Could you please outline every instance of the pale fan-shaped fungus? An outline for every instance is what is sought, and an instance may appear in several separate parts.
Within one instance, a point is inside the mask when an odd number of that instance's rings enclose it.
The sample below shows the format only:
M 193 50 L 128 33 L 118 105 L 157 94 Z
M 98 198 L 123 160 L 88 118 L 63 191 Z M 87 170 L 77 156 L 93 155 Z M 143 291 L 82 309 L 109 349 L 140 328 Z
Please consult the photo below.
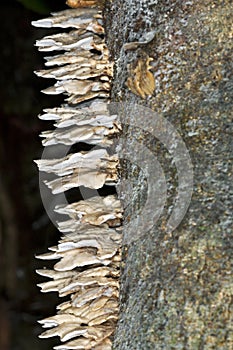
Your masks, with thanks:
M 40 171 L 54 174 L 57 178 L 44 182 L 55 193 L 60 193 L 74 187 L 83 186 L 94 189 L 100 189 L 104 184 L 113 185 L 118 181 L 117 167 L 119 162 L 117 155 L 111 152 L 107 147 L 113 144 L 113 138 L 121 129 L 116 115 L 110 113 L 108 106 L 110 98 L 111 81 L 113 74 L 113 64 L 109 60 L 108 51 L 103 36 L 104 31 L 101 10 L 97 6 L 103 2 L 88 0 L 84 1 L 68 0 L 68 4 L 75 9 L 53 13 L 51 17 L 32 22 L 34 26 L 48 28 L 56 27 L 71 28 L 70 32 L 50 35 L 36 42 L 39 51 L 45 52 L 62 51 L 61 53 L 46 57 L 45 65 L 48 69 L 35 72 L 39 76 L 58 80 L 53 86 L 43 91 L 47 94 L 65 94 L 67 103 L 60 107 L 45 109 L 43 114 L 38 117 L 43 120 L 53 120 L 56 129 L 42 132 L 44 147 L 60 144 L 70 146 L 82 142 L 94 145 L 99 145 L 97 149 L 68 154 L 59 159 L 42 159 L 36 161 Z M 57 306 L 57 314 L 39 321 L 46 330 L 39 337 L 44 338 L 58 336 L 63 344 L 53 347 L 58 350 L 71 349 L 81 349 L 110 350 L 112 346 L 112 338 L 118 316 L 119 278 L 119 266 L 121 259 L 121 232 L 122 210 L 120 202 L 114 195 L 102 197 L 94 197 L 66 205 L 61 204 L 54 209 L 60 214 L 68 215 L 69 219 L 58 223 L 59 229 L 63 234 L 57 245 L 49 248 L 49 253 L 38 255 L 39 260 L 57 260 L 53 269 L 38 269 L 37 274 L 51 279 L 38 285 L 42 292 L 57 291 L 60 297 L 69 296 L 68 300 Z

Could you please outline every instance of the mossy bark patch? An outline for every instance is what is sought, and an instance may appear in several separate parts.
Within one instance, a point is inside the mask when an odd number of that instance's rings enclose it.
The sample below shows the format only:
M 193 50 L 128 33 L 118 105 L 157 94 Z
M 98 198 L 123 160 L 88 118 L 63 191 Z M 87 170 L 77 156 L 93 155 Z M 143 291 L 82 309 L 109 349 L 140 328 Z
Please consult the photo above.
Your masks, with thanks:
M 108 44 L 115 63 L 115 77 L 112 89 L 112 97 L 114 101 L 135 103 L 149 107 L 172 123 L 183 139 L 190 153 L 194 170 L 194 184 L 192 200 L 187 214 L 179 227 L 169 235 L 163 229 L 162 220 L 138 240 L 124 247 L 124 260 L 122 272 L 121 303 L 121 316 L 115 336 L 114 349 L 218 349 L 225 350 L 233 348 L 233 337 L 230 317 L 232 310 L 231 302 L 233 285 L 231 281 L 232 231 L 232 190 L 231 186 L 232 168 L 231 162 L 232 152 L 232 97 L 233 91 L 232 68 L 232 40 L 233 36 L 232 17 L 233 13 L 231 1 L 117 1 L 107 3 L 105 15 Z M 128 77 L 127 65 L 145 55 L 153 58 L 153 71 L 156 83 L 155 91 L 152 97 L 143 100 L 128 90 L 125 84 Z M 170 196 L 175 194 L 176 180 L 176 171 L 168 154 L 161 144 L 141 131 L 127 127 L 123 128 L 126 149 L 135 137 L 154 152 L 165 172 Z M 125 162 L 122 176 L 134 178 L 134 185 L 122 188 L 122 197 L 127 198 L 129 204 L 126 211 L 126 220 L 144 203 L 146 194 L 145 182 L 139 169 Z M 124 51 L 123 46 L 126 42 L 137 41 L 146 33 L 154 30 L 155 36 L 151 42 L 134 50 Z M 166 210 L 172 210 L 173 201 L 168 198 Z

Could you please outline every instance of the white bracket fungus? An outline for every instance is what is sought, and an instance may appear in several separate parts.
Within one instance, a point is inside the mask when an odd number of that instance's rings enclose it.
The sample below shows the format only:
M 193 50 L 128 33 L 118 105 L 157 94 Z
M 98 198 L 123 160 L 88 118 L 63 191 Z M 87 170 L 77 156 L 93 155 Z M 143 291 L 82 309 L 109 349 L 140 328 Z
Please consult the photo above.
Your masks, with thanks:
M 113 138 L 121 129 L 116 115 L 111 114 L 108 107 L 110 97 L 111 81 L 113 74 L 113 63 L 109 62 L 109 54 L 103 37 L 102 14 L 95 0 L 68 0 L 69 4 L 76 9 L 53 13 L 51 17 L 32 22 L 33 26 L 47 28 L 72 28 L 70 32 L 47 36 L 35 43 L 40 52 L 63 51 L 60 53 L 46 57 L 45 65 L 49 69 L 36 72 L 38 76 L 57 79 L 55 85 L 43 91 L 47 94 L 58 94 L 63 93 L 68 96 L 66 104 L 60 107 L 45 109 L 43 114 L 38 117 L 43 120 L 54 120 L 55 130 L 41 132 L 44 147 L 59 144 L 70 146 L 82 142 L 103 147 L 89 151 L 71 154 L 59 159 L 42 159 L 36 161 L 40 171 L 54 174 L 56 179 L 44 182 L 56 194 L 75 187 L 83 186 L 99 190 L 104 184 L 113 185 L 118 181 L 117 169 L 119 160 L 116 154 L 110 154 L 105 148 L 113 144 Z M 118 317 L 119 279 L 121 255 L 121 232 L 122 210 L 120 202 L 114 195 L 102 197 L 95 197 L 66 205 L 56 206 L 56 212 L 70 216 L 68 220 L 58 223 L 59 230 L 64 233 L 57 245 L 49 248 L 49 253 L 38 255 L 39 260 L 57 260 L 52 270 L 40 269 L 36 273 L 51 280 L 37 284 L 43 292 L 57 291 L 60 297 L 70 296 L 68 300 L 57 306 L 57 314 L 39 321 L 43 328 L 50 328 L 40 335 L 41 339 L 59 335 L 62 344 L 53 348 L 58 350 L 73 349 L 111 350 L 112 346 L 112 337 Z
M 43 159 L 35 161 L 41 171 L 54 174 L 61 177 L 51 181 L 45 181 L 45 184 L 51 189 L 54 194 L 63 192 L 72 188 L 82 186 L 88 187 L 92 189 L 100 189 L 104 184 L 113 185 L 116 183 L 118 177 L 117 173 L 118 159 L 117 155 L 110 156 L 104 148 L 91 151 L 72 154 L 60 159 Z
M 72 11 L 68 10 L 52 13 L 52 17 L 47 18 L 31 22 L 34 27 L 51 28 L 56 27 L 65 28 L 69 28 L 84 29 L 88 31 L 92 31 L 98 34 L 104 34 L 104 29 L 102 26 L 102 15 L 100 10 L 96 8 L 80 8 Z
M 73 219 L 60 224 L 63 229 L 67 226 L 73 226 L 69 224 L 74 221 L 82 223 L 88 223 L 94 225 L 100 225 L 106 223 L 110 226 L 116 226 L 120 225 L 122 217 L 122 210 L 120 201 L 113 195 L 111 195 L 104 197 L 94 197 L 65 206 L 56 206 L 55 211 L 61 214 L 66 214 Z

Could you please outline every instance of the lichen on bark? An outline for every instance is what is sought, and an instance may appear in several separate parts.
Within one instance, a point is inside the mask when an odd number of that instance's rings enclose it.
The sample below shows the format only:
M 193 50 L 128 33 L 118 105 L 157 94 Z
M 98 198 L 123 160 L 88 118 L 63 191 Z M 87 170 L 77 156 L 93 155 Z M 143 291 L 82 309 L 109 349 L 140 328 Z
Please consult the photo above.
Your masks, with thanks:
M 232 229 L 231 207 L 232 203 L 231 181 L 232 171 L 231 159 L 232 145 L 231 137 L 232 123 L 232 95 L 233 91 L 232 70 L 232 40 L 233 36 L 232 19 L 233 14 L 231 1 L 134 1 L 115 0 L 106 4 L 105 16 L 109 47 L 115 62 L 115 77 L 112 88 L 112 101 L 126 101 L 147 106 L 171 122 L 181 135 L 190 153 L 194 170 L 194 184 L 192 200 L 187 214 L 179 227 L 169 235 L 158 222 L 148 233 L 124 248 L 124 263 L 122 268 L 121 307 L 120 319 L 115 336 L 114 349 L 218 349 L 225 350 L 233 348 L 233 338 L 231 321 L 232 311 L 232 294 L 231 267 L 232 245 L 231 235 Z M 153 70 L 156 81 L 155 93 L 152 97 L 142 100 L 130 92 L 125 85 L 127 77 L 127 65 L 145 54 L 153 58 Z M 160 143 L 132 128 L 123 128 L 126 148 L 134 137 L 140 138 L 156 155 L 162 166 L 169 184 L 168 189 L 170 194 L 175 194 L 176 172 L 169 156 Z M 127 199 L 136 197 L 136 206 L 140 207 L 144 199 L 144 195 L 137 195 L 139 185 L 142 192 L 146 192 L 142 175 L 139 170 L 136 176 L 132 173 L 132 164 L 126 164 L 122 176 L 134 178 L 134 186 L 122 188 L 122 196 Z M 122 46 L 127 42 L 138 41 L 144 33 L 155 31 L 154 39 L 148 44 L 126 52 Z M 127 218 L 134 212 L 135 202 L 131 201 L 126 211 Z M 167 210 L 171 209 L 173 204 L 168 201 Z

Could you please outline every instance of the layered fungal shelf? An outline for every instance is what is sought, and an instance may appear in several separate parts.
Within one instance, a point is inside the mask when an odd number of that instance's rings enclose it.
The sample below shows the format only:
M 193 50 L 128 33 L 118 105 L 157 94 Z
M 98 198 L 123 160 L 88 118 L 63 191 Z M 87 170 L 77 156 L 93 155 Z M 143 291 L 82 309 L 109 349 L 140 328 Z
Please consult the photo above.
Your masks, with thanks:
M 113 63 L 109 61 L 109 55 L 105 42 L 101 11 L 97 1 L 68 1 L 68 4 L 76 8 L 54 13 L 48 18 L 33 22 L 33 26 L 47 28 L 64 28 L 62 33 L 47 36 L 36 42 L 37 49 L 51 55 L 45 57 L 47 69 L 36 72 L 37 76 L 56 79 L 55 85 L 43 91 L 47 94 L 66 94 L 65 103 L 60 107 L 45 109 L 39 118 L 45 120 L 54 121 L 54 129 L 41 133 L 42 143 L 45 147 L 62 144 L 70 147 L 80 142 L 95 146 L 90 151 L 82 150 L 77 153 L 69 153 L 64 157 L 57 159 L 42 159 L 36 161 L 40 171 L 55 174 L 55 179 L 45 182 L 54 194 L 64 192 L 75 187 L 83 186 L 97 190 L 106 185 L 114 186 L 118 180 L 118 156 L 110 149 L 120 129 L 116 114 L 111 113 L 109 109 L 111 82 L 113 71 Z M 60 297 L 66 297 L 65 301 L 57 306 L 57 314 L 41 320 L 42 327 L 47 328 L 39 337 L 43 338 L 59 336 L 62 343 L 53 349 L 93 349 L 106 350 L 112 348 L 112 339 L 118 316 L 119 276 L 119 268 L 121 257 L 121 233 L 122 211 L 121 204 L 116 195 L 110 195 L 93 197 L 69 204 L 65 203 L 55 207 L 56 212 L 67 216 L 67 220 L 58 222 L 59 229 L 62 234 L 61 238 L 56 246 L 49 248 L 49 252 L 38 256 L 39 259 L 57 260 L 53 269 L 41 269 L 36 272 L 50 280 L 39 284 L 42 292 L 57 291 Z

